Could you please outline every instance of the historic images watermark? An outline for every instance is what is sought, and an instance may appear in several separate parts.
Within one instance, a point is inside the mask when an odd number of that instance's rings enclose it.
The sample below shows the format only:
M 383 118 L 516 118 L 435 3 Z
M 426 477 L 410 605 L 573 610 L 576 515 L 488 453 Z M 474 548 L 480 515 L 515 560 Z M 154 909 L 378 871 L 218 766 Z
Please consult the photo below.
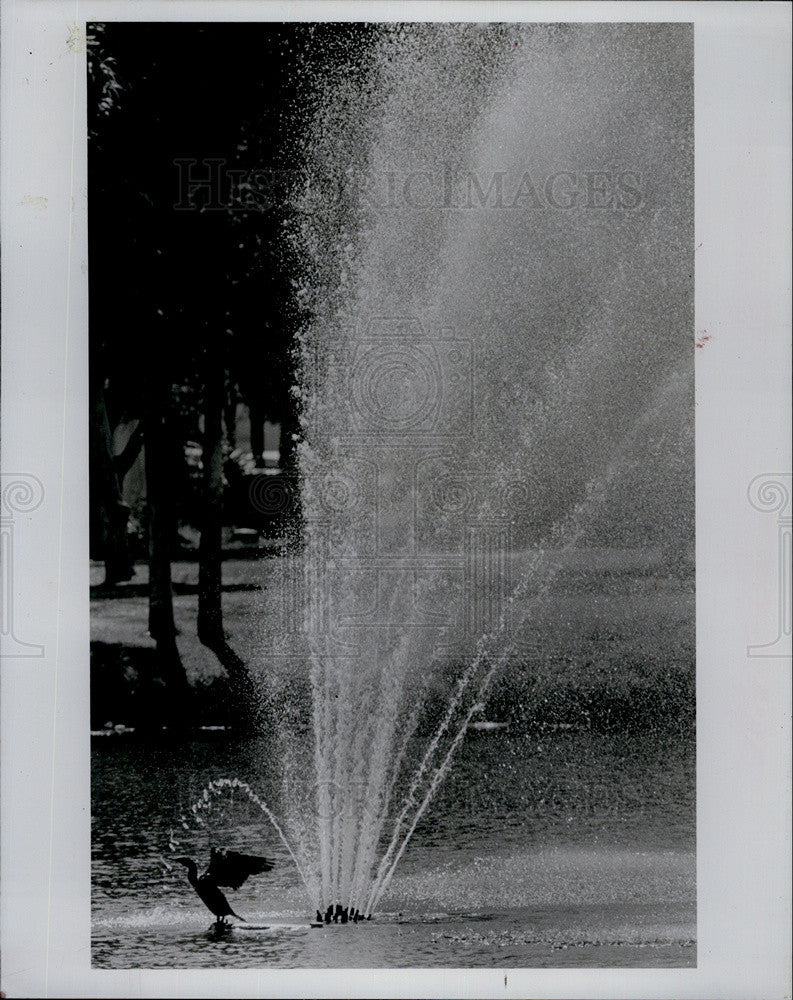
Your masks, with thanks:
M 466 211 L 487 209 L 528 211 L 548 209 L 555 211 L 588 210 L 628 213 L 643 208 L 647 196 L 642 174 L 636 169 L 571 168 L 565 166 L 549 172 L 496 170 L 487 173 L 446 165 L 436 169 L 418 168 L 407 171 L 385 170 L 379 172 L 343 171 L 334 182 L 313 186 L 300 171 L 264 167 L 253 168 L 237 165 L 219 157 L 184 157 L 175 159 L 175 196 L 173 207 L 175 211 L 229 212 L 267 211 L 278 205 L 291 204 L 304 209 L 307 202 L 337 203 L 343 201 L 369 211 L 418 210 Z
M 767 642 L 747 645 L 747 657 L 791 657 L 791 599 L 793 595 L 792 575 L 793 569 L 791 562 L 793 554 L 793 511 L 791 507 L 791 483 L 793 473 L 762 473 L 752 479 L 747 490 L 748 500 L 752 507 L 759 512 L 776 515 L 776 542 L 777 608 L 776 637 Z
M 44 497 L 43 486 L 37 477 L 29 473 L 9 474 L 3 473 L 0 477 L 0 657 L 44 657 L 44 646 L 22 640 L 16 634 L 14 617 L 16 596 L 15 575 L 16 539 L 15 535 L 17 515 L 28 515 L 40 507 Z

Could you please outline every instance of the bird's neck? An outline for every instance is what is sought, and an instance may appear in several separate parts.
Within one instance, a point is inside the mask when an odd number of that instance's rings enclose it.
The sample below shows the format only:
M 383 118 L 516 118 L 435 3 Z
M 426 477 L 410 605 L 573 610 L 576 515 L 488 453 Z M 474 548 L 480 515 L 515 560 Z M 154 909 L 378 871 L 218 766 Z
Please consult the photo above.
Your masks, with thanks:
M 187 869 L 188 879 L 191 885 L 196 886 L 198 881 L 197 872 L 197 866 L 193 864 Z

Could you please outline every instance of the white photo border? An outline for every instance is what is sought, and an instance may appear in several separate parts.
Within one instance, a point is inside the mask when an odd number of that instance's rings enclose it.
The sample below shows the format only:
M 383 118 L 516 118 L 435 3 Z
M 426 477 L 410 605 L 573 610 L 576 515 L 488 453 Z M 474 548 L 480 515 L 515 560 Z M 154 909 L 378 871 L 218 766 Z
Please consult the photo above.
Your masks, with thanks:
M 37 507 L 23 495 L 14 514 L 14 638 L 43 648 L 42 655 L 24 655 L 3 636 L 1 708 L 2 714 L 2 988 L 8 996 L 113 997 L 349 996 L 700 998 L 782 997 L 790 992 L 790 657 L 752 655 L 748 648 L 774 639 L 784 570 L 777 553 L 781 516 L 751 502 L 746 493 L 755 477 L 790 473 L 790 101 L 790 9 L 786 3 L 441 2 L 240 2 L 233 0 L 98 0 L 4 0 L 2 7 L 2 490 L 27 474 L 39 480 L 44 497 Z M 85 22 L 112 21 L 452 20 L 693 22 L 695 29 L 696 163 L 696 328 L 710 337 L 696 355 L 698 814 L 698 967 L 693 969 L 243 970 L 105 970 L 91 969 L 87 347 L 88 342 Z

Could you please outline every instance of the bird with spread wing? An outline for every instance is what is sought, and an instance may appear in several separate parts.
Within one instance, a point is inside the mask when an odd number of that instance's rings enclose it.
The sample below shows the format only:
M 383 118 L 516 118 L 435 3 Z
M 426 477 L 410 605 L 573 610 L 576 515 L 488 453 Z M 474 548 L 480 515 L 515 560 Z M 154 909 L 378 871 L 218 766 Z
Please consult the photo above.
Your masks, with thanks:
M 227 923 L 226 917 L 231 916 L 241 920 L 246 919 L 233 912 L 220 886 L 237 890 L 251 876 L 272 870 L 274 863 L 267 858 L 226 850 L 218 850 L 213 847 L 211 851 L 210 862 L 205 872 L 199 876 L 196 861 L 187 857 L 179 857 L 173 860 L 187 868 L 188 879 L 198 895 L 210 911 L 216 916 L 219 924 Z

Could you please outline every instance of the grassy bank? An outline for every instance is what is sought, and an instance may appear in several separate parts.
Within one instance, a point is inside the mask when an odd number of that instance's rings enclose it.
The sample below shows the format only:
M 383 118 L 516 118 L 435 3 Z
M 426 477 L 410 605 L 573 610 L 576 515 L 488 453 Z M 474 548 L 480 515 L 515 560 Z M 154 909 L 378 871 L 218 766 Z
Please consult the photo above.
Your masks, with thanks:
M 627 565 L 613 562 L 609 565 L 577 566 L 556 575 L 549 601 L 523 625 L 519 648 L 492 685 L 482 716 L 523 729 L 571 728 L 601 731 L 670 728 L 685 732 L 694 728 L 695 690 L 692 583 L 688 577 L 674 577 L 644 565 Z M 153 644 L 147 632 L 146 567 L 139 567 L 135 579 L 108 592 L 100 586 L 92 587 L 91 624 L 92 729 L 104 729 L 108 724 L 157 729 L 164 718 L 164 689 Z M 302 695 L 307 687 L 307 664 L 295 658 L 273 655 L 266 632 L 267 622 L 274 619 L 278 593 L 278 559 L 239 559 L 224 563 L 224 613 L 230 641 L 262 686 L 287 683 Z M 179 646 L 190 686 L 183 703 L 185 725 L 230 725 L 234 716 L 225 675 L 213 654 L 200 644 L 196 636 L 197 568 L 194 562 L 174 564 L 175 613 Z M 427 701 L 427 726 L 444 704 L 461 664 L 450 664 L 438 671 Z

